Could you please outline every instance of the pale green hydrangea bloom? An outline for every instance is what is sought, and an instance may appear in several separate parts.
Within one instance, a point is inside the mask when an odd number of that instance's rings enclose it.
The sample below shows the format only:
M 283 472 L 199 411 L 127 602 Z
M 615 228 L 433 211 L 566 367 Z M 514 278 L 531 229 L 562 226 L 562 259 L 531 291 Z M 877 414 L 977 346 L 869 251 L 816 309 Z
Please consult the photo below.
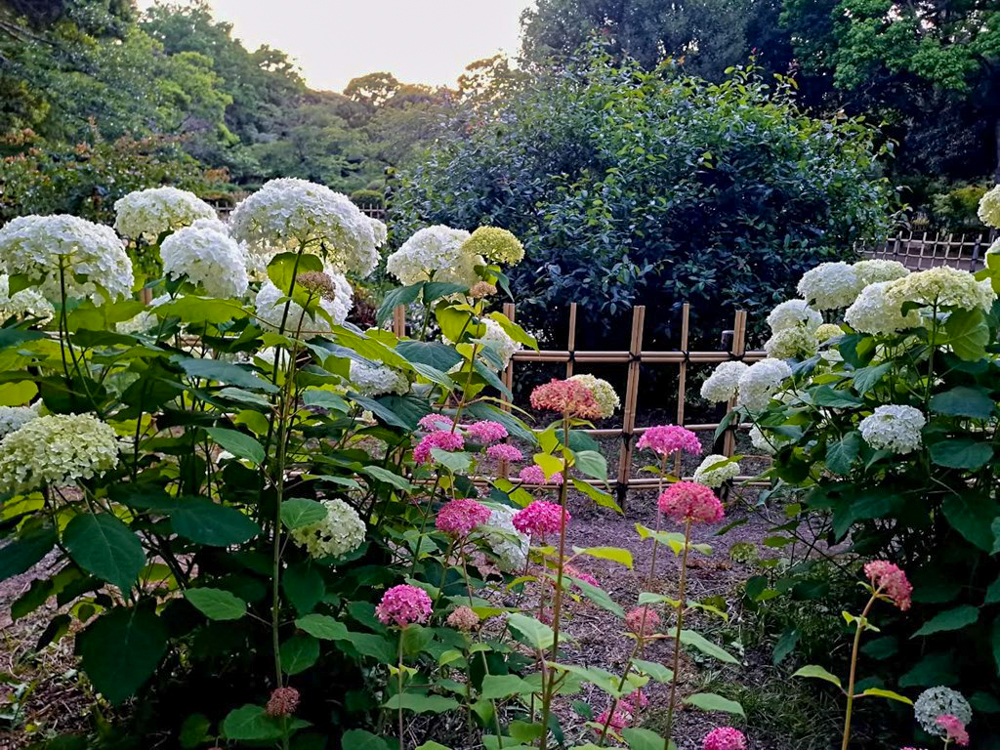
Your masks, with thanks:
M 902 302 L 890 295 L 889 287 L 896 282 L 878 282 L 865 287 L 845 313 L 845 322 L 857 331 L 873 335 L 885 335 L 920 326 L 921 321 L 919 314 L 916 310 L 911 310 L 905 315 L 901 314 Z
M 591 391 L 600 409 L 600 417 L 604 418 L 612 416 L 620 406 L 620 400 L 613 387 L 609 382 L 589 374 L 579 374 L 568 378 L 579 382 Z
M 367 527 L 354 508 L 339 498 L 330 498 L 321 502 L 327 508 L 327 517 L 318 523 L 303 526 L 290 530 L 290 536 L 295 543 L 306 549 L 309 555 L 315 559 L 330 557 L 340 557 L 357 549 L 364 541 Z
M 952 307 L 967 310 L 980 309 L 989 310 L 997 296 L 992 289 L 989 278 L 978 282 L 971 273 L 945 266 L 940 266 L 917 273 L 914 273 L 890 283 L 886 290 L 887 297 L 894 304 L 900 305 L 909 302 L 925 306 Z
M 693 475 L 693 481 L 711 488 L 718 488 L 737 477 L 740 472 L 740 467 L 737 461 L 730 461 L 725 455 L 713 454 L 706 457 L 696 469 Z
M 764 345 L 764 349 L 769 357 L 780 359 L 803 359 L 813 356 L 818 350 L 818 339 L 812 331 L 802 325 L 778 330 Z
M 466 241 L 461 248 L 463 252 L 475 256 L 481 256 L 487 260 L 506 265 L 515 265 L 523 259 L 525 252 L 523 246 L 514 234 L 507 230 L 489 226 L 484 226 L 476 229 Z

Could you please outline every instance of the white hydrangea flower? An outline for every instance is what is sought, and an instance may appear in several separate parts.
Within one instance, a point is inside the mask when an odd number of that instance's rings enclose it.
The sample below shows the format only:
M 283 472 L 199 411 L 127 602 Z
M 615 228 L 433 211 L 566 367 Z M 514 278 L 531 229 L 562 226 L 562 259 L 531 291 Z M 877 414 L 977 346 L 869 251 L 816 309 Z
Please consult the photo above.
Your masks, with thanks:
M 393 368 L 384 365 L 368 364 L 351 359 L 350 366 L 350 380 L 356 391 L 362 395 L 371 397 L 388 393 L 403 395 L 409 390 L 409 381 L 403 373 Z
M 741 471 L 738 462 L 732 461 L 716 467 L 712 468 L 729 460 L 725 455 L 713 454 L 708 456 L 702 461 L 693 474 L 693 481 L 711 488 L 718 488 L 727 482 L 736 478 Z
M 362 213 L 348 197 L 325 186 L 295 178 L 281 178 L 266 182 L 262 188 L 239 203 L 230 214 L 230 229 L 234 238 L 246 243 L 250 252 L 257 255 L 267 255 L 282 251 L 297 251 L 302 248 L 318 255 L 340 272 L 353 272 L 363 276 L 370 274 L 378 264 L 379 257 L 375 227 L 370 219 Z
M 912 274 L 892 282 L 886 288 L 886 295 L 893 304 L 901 305 L 907 301 L 925 306 L 953 307 L 968 310 L 978 308 L 989 310 L 997 296 L 993 290 L 989 278 L 978 282 L 971 273 L 945 266 L 941 266 Z
M 829 310 L 847 307 L 854 300 L 861 288 L 856 270 L 849 264 L 842 262 L 828 262 L 821 264 L 805 273 L 799 282 L 797 287 L 799 294 L 817 310 Z
M 147 308 L 132 318 L 125 321 L 118 322 L 116 325 L 116 332 L 126 334 L 147 333 L 154 323 L 158 324 L 159 320 L 153 311 L 153 309 L 171 301 L 170 294 L 164 293 L 151 300 L 147 306 Z
M 736 396 L 739 379 L 744 372 L 750 367 L 741 361 L 727 361 L 719 364 L 701 386 L 700 395 L 707 400 L 714 403 L 727 402 Z
M 208 204 L 191 192 L 171 187 L 160 187 L 131 192 L 115 202 L 116 217 L 114 227 L 121 236 L 132 239 L 143 239 L 152 242 L 165 232 L 173 231 L 190 225 L 199 219 L 217 219 L 216 211 Z
M 327 508 L 327 517 L 318 523 L 291 529 L 289 533 L 294 542 L 305 549 L 312 558 L 317 559 L 329 557 L 339 557 L 354 551 L 365 541 L 366 526 L 354 508 L 339 498 L 330 498 L 320 502 Z
M 749 429 L 749 438 L 753 447 L 767 455 L 774 455 L 782 444 L 789 442 L 790 438 L 771 432 L 765 434 L 756 424 Z
M 242 297 L 248 289 L 247 258 L 242 248 L 225 231 L 218 231 L 225 226 L 216 221 L 219 227 L 203 220 L 189 227 L 182 228 L 166 238 L 159 249 L 164 271 L 171 278 L 186 275 L 191 282 L 201 286 L 209 296 L 224 299 Z
M 995 255 L 1000 254 L 1000 238 L 999 238 L 993 242 L 987 250 L 986 253 L 988 255 Z
M 370 223 L 373 233 L 374 240 L 376 247 L 382 247 L 385 243 L 387 239 L 388 231 L 385 223 L 380 220 L 373 217 L 367 217 Z
M 839 325 L 831 323 L 824 323 L 817 328 L 815 332 L 817 340 L 821 345 L 836 337 L 843 335 L 844 332 Z
M 604 418 L 612 416 L 620 406 L 620 400 L 612 385 L 607 381 L 588 374 L 579 374 L 568 378 L 579 382 L 591 391 L 600 409 L 600 417 Z
M 768 358 L 755 363 L 745 370 L 739 378 L 738 389 L 738 404 L 746 407 L 752 411 L 760 411 L 766 408 L 772 397 L 780 390 L 784 380 L 792 375 L 791 367 L 783 360 Z
M 491 511 L 490 522 L 482 528 L 483 537 L 493 553 L 497 556 L 499 567 L 509 573 L 522 573 L 525 568 L 530 547 L 530 539 L 515 528 L 513 524 L 513 518 L 517 511 L 513 508 L 502 504 L 486 503 Z
M 114 429 L 91 414 L 47 415 L 32 419 L 0 440 L 0 487 L 17 488 L 23 491 L 38 488 L 45 484 L 60 487 L 105 473 L 118 465 L 120 444 Z
M 874 283 L 894 281 L 910 274 L 910 270 L 900 262 L 882 259 L 871 259 L 857 262 L 853 265 L 859 284 L 863 288 Z
M 770 313 L 767 318 L 767 322 L 774 334 L 786 329 L 798 327 L 804 327 L 810 330 L 814 330 L 822 324 L 822 315 L 817 311 L 809 307 L 805 300 L 793 299 L 778 304 Z
M 41 406 L 40 401 L 30 406 L 0 406 L 0 439 L 13 432 L 19 429 L 29 422 L 39 417 L 39 410 Z
M 474 267 L 485 265 L 485 260 L 480 256 L 464 252 L 463 245 L 470 236 L 469 232 L 440 225 L 433 225 L 417 231 L 397 250 L 388 257 L 386 267 L 402 284 L 407 286 L 430 279 L 471 286 L 479 280 Z
M 847 310 L 844 317 L 845 322 L 857 331 L 873 335 L 885 335 L 920 326 L 921 322 L 919 314 L 916 310 L 909 311 L 905 316 L 901 314 L 902 302 L 891 297 L 887 291 L 893 282 L 876 282 L 865 287 Z
M 111 228 L 68 215 L 39 216 L 33 215 L 14 219 L 0 229 L 0 272 L 24 275 L 36 285 L 43 296 L 50 299 L 61 299 L 60 267 L 64 268 L 63 281 L 67 297 L 90 297 L 98 304 L 104 301 L 104 292 L 113 299 L 130 296 L 134 280 L 131 262 L 120 239 Z
M 887 449 L 897 454 L 906 454 L 919 448 L 922 441 L 921 431 L 926 423 L 925 417 L 919 409 L 905 405 L 883 405 L 876 408 L 872 414 L 860 421 L 859 429 L 865 441 L 873 448 L 877 450 Z
M 935 723 L 938 717 L 946 714 L 954 716 L 966 726 L 971 722 L 973 713 L 971 706 L 961 693 L 947 687 L 939 686 L 930 688 L 922 692 L 914 703 L 914 711 L 916 720 L 925 731 L 935 736 L 944 737 L 946 733 L 943 727 Z
M 764 345 L 764 349 L 769 357 L 780 359 L 803 359 L 813 356 L 818 348 L 818 339 L 813 331 L 803 326 L 796 326 L 777 331 Z
M 511 338 L 499 323 L 491 319 L 487 318 L 482 320 L 486 329 L 482 337 L 476 340 L 496 354 L 502 360 L 504 369 L 515 353 L 523 348 L 522 344 Z
M 993 227 L 1000 227 L 1000 185 L 996 185 L 984 194 L 979 203 L 978 208 L 978 216 L 981 221 L 987 225 Z
M 284 326 L 284 333 L 291 335 L 297 334 L 306 337 L 328 333 L 331 329 L 330 323 L 322 316 L 306 312 L 297 302 L 285 300 L 286 295 L 270 281 L 264 281 L 255 299 L 255 309 L 259 324 L 270 329 L 279 330 L 288 304 L 288 311 Z M 335 324 L 339 325 L 343 323 L 349 311 L 350 301 L 320 299 L 317 304 L 329 314 Z
M 19 291 L 11 296 L 9 292 L 9 276 L 5 274 L 0 274 L 0 322 L 12 317 L 19 319 L 29 318 L 40 318 L 39 325 L 43 325 L 48 322 L 54 317 L 55 311 L 53 307 L 37 289 L 30 287 Z

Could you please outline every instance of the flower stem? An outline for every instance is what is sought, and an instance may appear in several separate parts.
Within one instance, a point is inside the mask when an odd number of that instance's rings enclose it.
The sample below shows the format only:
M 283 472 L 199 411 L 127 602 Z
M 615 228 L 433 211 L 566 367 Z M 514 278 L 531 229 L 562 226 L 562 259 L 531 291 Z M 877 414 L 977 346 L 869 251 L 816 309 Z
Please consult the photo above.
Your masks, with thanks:
M 877 590 L 870 599 L 856 622 L 856 630 L 853 643 L 847 692 L 847 703 L 843 733 L 842 737 L 841 750 L 847 750 L 849 742 L 852 717 L 856 671 L 860 640 L 867 621 L 868 614 L 878 596 Z
M 400 633 L 398 651 L 397 678 L 398 676 L 398 691 L 397 695 L 398 707 L 397 709 L 398 723 L 399 750 L 404 750 L 404 730 L 402 701 L 404 680 L 403 663 L 403 641 L 405 629 L 401 628 Z
M 679 678 L 679 668 L 681 637 L 685 609 L 686 589 L 686 572 L 690 538 L 691 520 L 689 519 L 685 522 L 684 541 L 678 590 L 677 620 L 674 643 L 673 668 L 666 726 L 666 740 L 669 744 L 673 726 L 673 720 L 676 702 L 676 691 Z

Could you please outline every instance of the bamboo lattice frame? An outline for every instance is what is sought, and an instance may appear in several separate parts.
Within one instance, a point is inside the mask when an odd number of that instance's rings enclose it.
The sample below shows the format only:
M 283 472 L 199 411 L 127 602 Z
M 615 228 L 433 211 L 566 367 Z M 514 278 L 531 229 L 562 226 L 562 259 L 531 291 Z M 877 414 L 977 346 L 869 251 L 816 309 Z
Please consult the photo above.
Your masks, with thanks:
M 869 258 L 896 260 L 913 270 L 921 270 L 944 265 L 974 272 L 983 268 L 983 256 L 996 236 L 996 230 L 988 232 L 959 233 L 901 232 L 894 237 L 881 240 L 866 240 L 857 242 L 854 247 L 859 254 Z

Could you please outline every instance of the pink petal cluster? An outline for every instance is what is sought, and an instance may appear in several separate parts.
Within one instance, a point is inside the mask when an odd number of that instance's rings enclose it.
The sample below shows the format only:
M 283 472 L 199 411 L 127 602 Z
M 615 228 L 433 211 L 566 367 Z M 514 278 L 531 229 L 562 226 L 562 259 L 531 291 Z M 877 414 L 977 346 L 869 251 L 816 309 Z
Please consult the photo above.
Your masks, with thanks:
M 671 484 L 658 498 L 659 510 L 676 523 L 696 522 L 713 523 L 720 521 L 725 516 L 721 502 L 711 489 L 699 483 L 683 481 Z
M 446 625 L 462 632 L 471 632 L 480 624 L 480 618 L 469 606 L 460 606 L 451 613 L 446 620 Z
M 299 691 L 291 687 L 280 687 L 273 690 L 266 705 L 265 710 L 268 715 L 274 717 L 283 717 L 292 715 L 298 707 L 300 696 Z
M 696 434 L 688 429 L 674 425 L 661 425 L 648 428 L 642 435 L 637 443 L 637 448 L 642 449 L 648 448 L 661 456 L 666 456 L 678 451 L 682 451 L 696 455 L 701 454 L 703 448 Z
M 519 449 L 512 445 L 502 443 L 500 444 L 490 445 L 486 450 L 486 455 L 495 460 L 502 460 L 511 462 L 523 460 L 523 454 Z
M 935 719 L 936 723 L 945 730 L 947 742 L 953 742 L 959 746 L 967 746 L 969 743 L 969 736 L 964 724 L 954 715 L 944 714 Z
M 592 575 L 584 571 L 578 569 L 570 565 L 566 565 L 564 568 L 564 574 L 585 582 L 595 587 L 600 588 L 600 585 L 597 579 Z
M 458 538 L 462 538 L 468 535 L 474 528 L 485 524 L 490 520 L 491 510 L 475 500 L 468 498 L 458 498 L 449 501 L 438 511 L 435 521 L 436 528 L 445 533 Z
M 532 464 L 521 469 L 518 476 L 521 481 L 527 484 L 535 484 L 542 485 L 547 483 L 543 469 L 536 464 Z M 548 482 L 557 485 L 562 485 L 564 480 L 561 472 L 555 472 L 548 480 Z
M 496 443 L 508 437 L 508 432 L 504 425 L 494 421 L 481 421 L 470 424 L 465 428 L 467 433 L 478 442 L 484 444 Z
M 599 735 L 606 724 L 611 731 L 619 732 L 630 725 L 632 721 L 632 714 L 626 710 L 624 705 L 619 704 L 612 715 L 608 709 L 604 711 L 596 717 L 595 722 L 600 725 L 600 728 L 595 727 L 595 730 Z
M 740 731 L 731 727 L 720 727 L 714 729 L 705 736 L 703 740 L 703 750 L 746 750 L 747 746 L 745 735 Z
M 410 624 L 427 622 L 432 610 L 432 603 L 428 594 L 422 589 L 411 585 L 401 584 L 387 590 L 375 610 L 376 617 L 384 624 L 389 625 L 395 624 L 400 627 L 405 627 Z
M 601 408 L 594 396 L 593 392 L 579 381 L 553 379 L 549 382 L 538 386 L 531 392 L 530 401 L 532 407 L 539 410 L 556 412 L 584 419 L 595 419 L 600 417 L 602 413 Z
M 560 505 L 542 500 L 536 500 L 515 514 L 512 519 L 513 525 L 517 531 L 530 536 L 538 536 L 543 538 L 547 535 L 558 534 L 562 528 L 563 516 L 563 511 Z M 565 514 L 565 523 L 569 524 L 570 516 L 568 510 Z
M 904 571 L 897 566 L 887 561 L 871 561 L 864 566 L 865 575 L 871 580 L 873 586 L 892 601 L 900 610 L 905 611 L 911 606 L 912 587 Z
M 649 700 L 641 689 L 636 689 L 634 692 L 626 696 L 621 701 L 633 707 L 644 708 L 649 704 Z
M 452 419 L 442 414 L 432 413 L 424 416 L 418 421 L 418 425 L 422 428 L 429 431 L 442 430 L 451 430 L 454 424 Z
M 661 622 L 659 615 L 648 607 L 644 606 L 635 608 L 626 614 L 625 621 L 625 625 L 628 631 L 633 633 L 641 638 L 648 637 L 657 633 Z
M 461 450 L 464 446 L 464 439 L 460 433 L 443 430 L 438 430 L 429 433 L 423 437 L 413 451 L 414 460 L 419 464 L 429 463 L 432 459 L 431 448 L 437 448 L 447 451 Z

